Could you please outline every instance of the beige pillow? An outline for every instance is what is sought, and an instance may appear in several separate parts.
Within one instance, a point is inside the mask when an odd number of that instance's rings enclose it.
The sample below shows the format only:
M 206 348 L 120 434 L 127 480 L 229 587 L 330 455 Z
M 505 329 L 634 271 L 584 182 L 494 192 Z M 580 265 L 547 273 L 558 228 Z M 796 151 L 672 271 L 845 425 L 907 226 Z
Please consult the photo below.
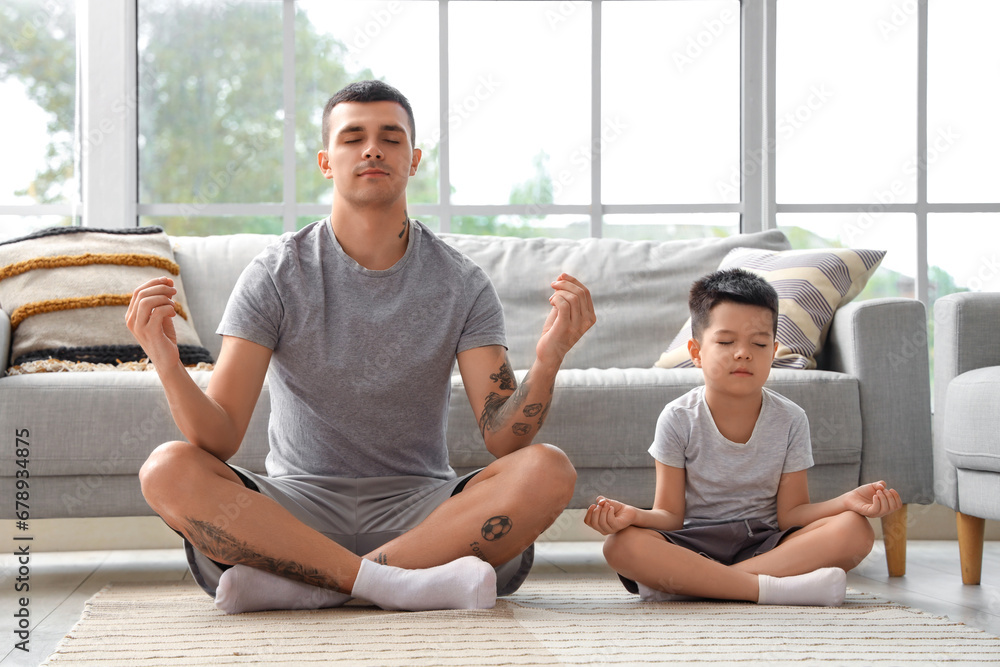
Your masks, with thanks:
M 138 361 L 146 356 L 125 325 L 125 314 L 133 290 L 144 281 L 170 274 L 179 293 L 174 297 L 178 317 L 173 318 L 182 361 L 186 366 L 212 361 L 210 353 L 204 348 L 193 326 L 179 272 L 167 235 L 158 226 L 110 230 L 81 227 L 54 227 L 17 239 L 0 243 L 0 306 L 11 319 L 12 336 L 11 367 L 46 359 L 99 364 Z
M 808 369 L 817 367 L 815 359 L 823 345 L 836 310 L 848 303 L 860 293 L 885 256 L 886 251 L 850 249 L 768 251 L 749 248 L 735 248 L 720 262 L 719 269 L 744 268 L 765 278 L 773 285 L 779 295 L 778 348 L 772 367 Z M 691 323 L 689 319 L 654 366 L 664 368 L 693 367 L 687 348 L 687 342 L 691 337 Z

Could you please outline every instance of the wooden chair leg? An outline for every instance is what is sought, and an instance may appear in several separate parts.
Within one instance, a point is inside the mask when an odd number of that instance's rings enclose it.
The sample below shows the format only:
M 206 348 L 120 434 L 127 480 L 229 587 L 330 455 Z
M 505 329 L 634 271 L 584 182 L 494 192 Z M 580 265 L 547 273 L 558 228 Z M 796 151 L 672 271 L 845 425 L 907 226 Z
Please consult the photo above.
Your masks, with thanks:
M 956 518 L 962 578 L 964 584 L 971 585 L 980 585 L 981 576 L 984 534 L 985 519 L 979 518 L 956 511 Z
M 906 569 L 907 507 L 905 503 L 900 510 L 881 518 L 881 522 L 889 577 L 895 577 L 904 576 Z

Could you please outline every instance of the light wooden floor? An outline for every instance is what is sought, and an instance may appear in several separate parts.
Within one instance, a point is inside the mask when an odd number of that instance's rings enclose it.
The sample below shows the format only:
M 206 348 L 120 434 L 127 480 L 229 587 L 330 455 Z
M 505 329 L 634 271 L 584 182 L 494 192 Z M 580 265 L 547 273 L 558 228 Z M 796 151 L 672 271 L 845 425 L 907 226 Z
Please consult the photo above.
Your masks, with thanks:
M 182 551 L 178 549 L 42 553 L 33 555 L 30 564 L 30 654 L 15 649 L 14 623 L 16 562 L 12 555 L 0 556 L 0 582 L 3 592 L 0 620 L 0 664 L 5 667 L 37 665 L 47 657 L 80 617 L 86 601 L 109 582 L 181 581 L 190 578 Z M 848 586 L 940 616 L 944 616 L 1000 636 L 1000 542 L 987 542 L 984 550 L 983 579 L 981 586 L 963 586 L 959 572 L 957 543 L 953 541 L 909 541 L 908 546 L 907 576 L 890 579 L 887 575 L 883 552 L 879 545 L 861 565 L 849 574 Z M 564 573 L 603 572 L 613 577 L 601 554 L 599 542 L 540 542 L 537 546 L 535 567 L 531 576 L 559 576 Z

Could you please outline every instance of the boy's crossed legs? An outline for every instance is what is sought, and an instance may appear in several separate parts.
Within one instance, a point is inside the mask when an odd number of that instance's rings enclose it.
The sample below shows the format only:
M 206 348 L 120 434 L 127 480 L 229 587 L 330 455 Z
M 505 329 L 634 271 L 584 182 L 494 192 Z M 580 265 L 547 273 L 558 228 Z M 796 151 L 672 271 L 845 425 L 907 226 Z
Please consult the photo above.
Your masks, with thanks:
M 847 511 L 815 522 L 783 535 L 776 546 L 764 552 L 727 565 L 688 548 L 672 543 L 659 531 L 631 527 L 609 536 L 605 543 L 604 554 L 609 564 L 624 577 L 637 582 L 644 599 L 663 600 L 681 596 L 751 601 L 766 604 L 785 604 L 835 606 L 842 603 L 846 587 L 846 571 L 858 565 L 871 550 L 874 536 L 868 520 L 855 512 Z

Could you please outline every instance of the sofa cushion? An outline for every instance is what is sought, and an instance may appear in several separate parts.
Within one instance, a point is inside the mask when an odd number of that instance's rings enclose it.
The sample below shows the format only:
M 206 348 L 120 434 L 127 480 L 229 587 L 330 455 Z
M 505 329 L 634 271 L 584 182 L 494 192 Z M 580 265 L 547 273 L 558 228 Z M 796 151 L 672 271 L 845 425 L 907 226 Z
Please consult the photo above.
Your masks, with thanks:
M 135 475 L 154 448 L 167 441 L 184 439 L 171 417 L 165 394 L 155 372 L 106 372 L 102 373 L 50 373 L 5 377 L 0 382 L 0 425 L 10 432 L 28 430 L 30 446 L 30 473 L 32 477 L 77 475 L 92 476 L 92 484 L 99 485 L 106 476 Z M 269 394 L 265 383 L 240 450 L 231 462 L 261 473 L 267 451 L 267 428 L 269 412 Z M 0 449 L 0 476 L 15 476 L 14 447 Z M 192 371 L 191 375 L 202 388 L 206 387 L 212 371 Z
M 441 238 L 467 255 L 490 275 L 503 303 L 511 361 L 515 368 L 527 368 L 533 360 L 536 345 L 549 309 L 550 283 L 563 271 L 580 279 L 591 291 L 598 321 L 566 356 L 562 368 L 608 368 L 649 367 L 687 317 L 687 293 L 693 281 L 717 265 L 734 247 L 743 246 L 774 250 L 790 247 L 782 231 L 774 231 L 707 239 L 662 242 L 591 238 L 579 240 L 539 238 L 528 239 L 450 234 L 440 234 Z
M 880 250 L 834 249 L 826 250 L 796 250 L 773 252 L 738 247 L 729 253 L 719 265 L 718 269 L 743 268 L 765 277 L 779 294 L 778 349 L 772 365 L 777 368 L 814 368 L 836 310 L 853 300 L 863 289 L 886 253 Z M 662 368 L 693 367 L 687 348 L 691 335 L 691 322 L 689 318 L 655 365 Z
M 74 362 L 110 363 L 141 360 L 146 355 L 125 326 L 125 313 L 134 288 L 153 278 L 172 274 L 177 293 L 174 298 L 177 315 L 173 320 L 183 363 L 191 365 L 213 360 L 202 344 L 188 310 L 184 286 L 167 237 L 158 227 L 106 230 L 77 227 L 55 227 L 0 244 L 0 304 L 11 318 L 12 338 L 11 366 L 50 358 Z M 25 369 L 44 370 L 44 365 L 33 364 Z
M 947 389 L 947 410 L 944 421 L 944 448 L 950 462 L 960 469 L 984 471 L 1000 473 L 1000 413 L 996 410 L 1000 404 L 1000 365 L 968 371 L 951 380 Z
M 221 348 L 221 337 L 216 332 L 231 292 L 243 270 L 265 247 L 280 238 L 276 235 L 256 234 L 239 234 L 235 235 L 198 237 L 172 237 L 173 251 L 181 270 L 181 276 L 189 288 L 188 298 L 196 329 L 205 347 L 217 358 Z
M 704 381 L 700 369 L 669 370 L 649 368 L 602 369 L 562 369 L 557 376 L 551 411 L 535 440 L 561 446 L 577 468 L 618 468 L 649 467 L 652 475 L 653 460 L 647 452 L 652 441 L 657 418 L 665 405 Z M 801 406 L 809 417 L 814 459 L 816 466 L 839 464 L 861 464 L 861 426 L 858 378 L 845 374 L 819 370 L 803 371 L 774 369 L 766 385 Z M 454 379 L 447 435 L 453 466 L 472 467 L 487 465 L 494 459 L 486 450 L 475 415 L 470 407 L 459 377 Z

